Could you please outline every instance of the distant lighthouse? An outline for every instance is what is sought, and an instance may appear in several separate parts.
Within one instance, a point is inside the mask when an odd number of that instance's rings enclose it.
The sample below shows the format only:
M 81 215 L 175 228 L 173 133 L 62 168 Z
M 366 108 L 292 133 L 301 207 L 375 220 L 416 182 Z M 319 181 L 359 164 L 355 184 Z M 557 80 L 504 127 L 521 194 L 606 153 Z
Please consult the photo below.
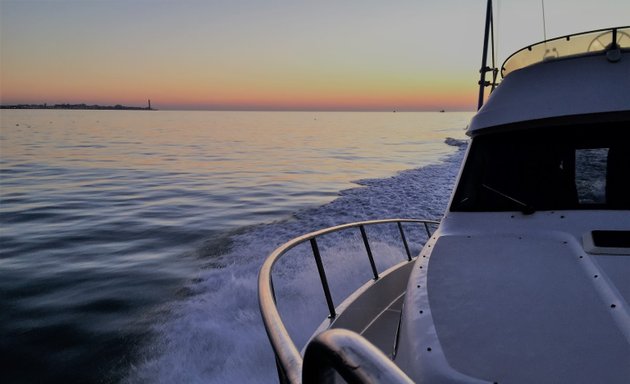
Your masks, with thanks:
M 151 101 L 152 100 L 148 99 L 148 105 L 147 109 L 149 110 L 153 109 L 151 107 Z

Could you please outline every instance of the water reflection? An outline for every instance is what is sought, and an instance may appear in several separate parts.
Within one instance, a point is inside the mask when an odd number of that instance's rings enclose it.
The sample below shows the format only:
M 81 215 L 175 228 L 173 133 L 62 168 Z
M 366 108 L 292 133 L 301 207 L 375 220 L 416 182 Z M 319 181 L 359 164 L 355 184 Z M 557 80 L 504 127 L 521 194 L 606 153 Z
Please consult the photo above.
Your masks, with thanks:
M 460 137 L 471 113 L 403 113 L 225 112 L 2 110 L 0 117 L 0 301 L 0 355 L 8 356 L 7 365 L 12 369 L 3 372 L 8 381 L 55 382 L 101 382 L 103 377 L 117 378 L 131 363 L 133 344 L 142 339 L 152 323 L 155 307 L 179 296 L 184 283 L 197 273 L 201 265 L 218 265 L 213 258 L 229 247 L 229 231 L 244 226 L 281 219 L 304 208 L 333 200 L 342 189 L 350 188 L 354 179 L 386 177 L 400 170 L 422 166 L 457 150 L 443 143 L 446 136 Z M 214 237 L 222 240 L 207 246 L 197 246 Z M 250 268 L 258 270 L 258 260 Z

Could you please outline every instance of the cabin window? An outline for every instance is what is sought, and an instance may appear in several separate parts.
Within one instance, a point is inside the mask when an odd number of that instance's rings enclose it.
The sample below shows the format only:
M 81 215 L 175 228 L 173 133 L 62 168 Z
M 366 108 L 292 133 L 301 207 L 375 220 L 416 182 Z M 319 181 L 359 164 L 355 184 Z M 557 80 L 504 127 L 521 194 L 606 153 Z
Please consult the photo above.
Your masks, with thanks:
M 598 148 L 596 149 L 577 149 L 575 153 L 576 163 L 576 173 L 575 180 L 579 204 L 606 204 L 606 173 L 608 154 L 608 148 Z
M 479 135 L 474 138 L 451 207 L 452 211 L 522 211 L 526 213 L 543 210 L 588 209 L 630 209 L 630 133 L 628 124 L 613 123 L 605 127 L 593 126 L 553 128 L 549 127 Z

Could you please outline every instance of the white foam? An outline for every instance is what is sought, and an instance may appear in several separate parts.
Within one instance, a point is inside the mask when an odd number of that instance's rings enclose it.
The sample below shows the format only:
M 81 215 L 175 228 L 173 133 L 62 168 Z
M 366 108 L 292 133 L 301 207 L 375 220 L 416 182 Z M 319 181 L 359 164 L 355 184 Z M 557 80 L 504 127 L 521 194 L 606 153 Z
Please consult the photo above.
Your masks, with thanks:
M 279 245 L 301 234 L 334 225 L 361 220 L 394 217 L 407 217 L 439 219 L 444 210 L 463 155 L 461 150 L 439 164 L 406 171 L 390 178 L 362 180 L 357 182 L 361 187 L 343 191 L 337 199 L 326 205 L 297 212 L 291 220 L 256 226 L 230 237 L 232 247 L 217 260 L 212 261 L 213 268 L 201 270 L 189 287 L 192 294 L 180 301 L 169 305 L 167 316 L 153 328 L 153 337 L 127 378 L 127 382 L 176 383 L 222 383 L 227 382 L 250 383 L 273 383 L 278 381 L 273 354 L 260 318 L 257 296 L 257 275 L 264 258 Z M 280 310 L 291 334 L 300 348 L 327 314 L 322 292 L 308 248 L 298 249 L 284 261 L 278 264 L 274 278 Z M 369 267 L 350 268 L 365 255 L 360 238 L 350 234 L 352 241 L 345 241 L 342 249 L 328 241 L 322 240 L 321 250 L 337 304 L 355 288 L 370 278 Z M 368 231 L 380 269 L 404 258 L 401 246 L 397 239 L 389 237 L 390 229 Z M 421 229 L 409 229 L 408 238 L 420 237 Z M 420 245 L 417 240 L 414 244 L 415 253 Z

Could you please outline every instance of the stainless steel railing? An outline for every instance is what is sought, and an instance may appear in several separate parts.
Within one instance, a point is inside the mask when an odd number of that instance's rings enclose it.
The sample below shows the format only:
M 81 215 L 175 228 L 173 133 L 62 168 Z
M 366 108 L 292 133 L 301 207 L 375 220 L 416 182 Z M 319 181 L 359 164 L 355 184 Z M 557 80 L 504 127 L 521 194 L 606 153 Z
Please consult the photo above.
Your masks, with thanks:
M 414 382 L 380 350 L 367 340 L 355 332 L 343 329 L 329 329 L 316 336 L 308 345 L 305 352 L 303 370 L 304 384 L 336 383 L 335 377 L 338 373 L 347 383 L 377 383 L 400 384 L 410 384 Z
M 370 266 L 375 280 L 379 280 L 379 274 L 373 256 L 365 228 L 366 226 L 396 223 L 405 249 L 407 258 L 410 262 L 412 259 L 402 223 L 413 223 L 422 224 L 429 238 L 432 234 L 430 227 L 439 225 L 438 221 L 414 219 L 384 219 L 358 222 L 336 226 L 309 233 L 291 240 L 273 251 L 264 262 L 258 277 L 258 287 L 259 303 L 264 325 L 276 357 L 280 381 L 284 383 L 301 383 L 303 359 L 283 323 L 277 307 L 272 278 L 272 271 L 275 264 L 280 259 L 290 250 L 300 244 L 310 242 L 311 247 L 321 282 L 329 312 L 330 318 L 335 318 L 337 315 L 317 242 L 317 238 L 323 235 L 352 228 L 358 228 L 361 234 Z

